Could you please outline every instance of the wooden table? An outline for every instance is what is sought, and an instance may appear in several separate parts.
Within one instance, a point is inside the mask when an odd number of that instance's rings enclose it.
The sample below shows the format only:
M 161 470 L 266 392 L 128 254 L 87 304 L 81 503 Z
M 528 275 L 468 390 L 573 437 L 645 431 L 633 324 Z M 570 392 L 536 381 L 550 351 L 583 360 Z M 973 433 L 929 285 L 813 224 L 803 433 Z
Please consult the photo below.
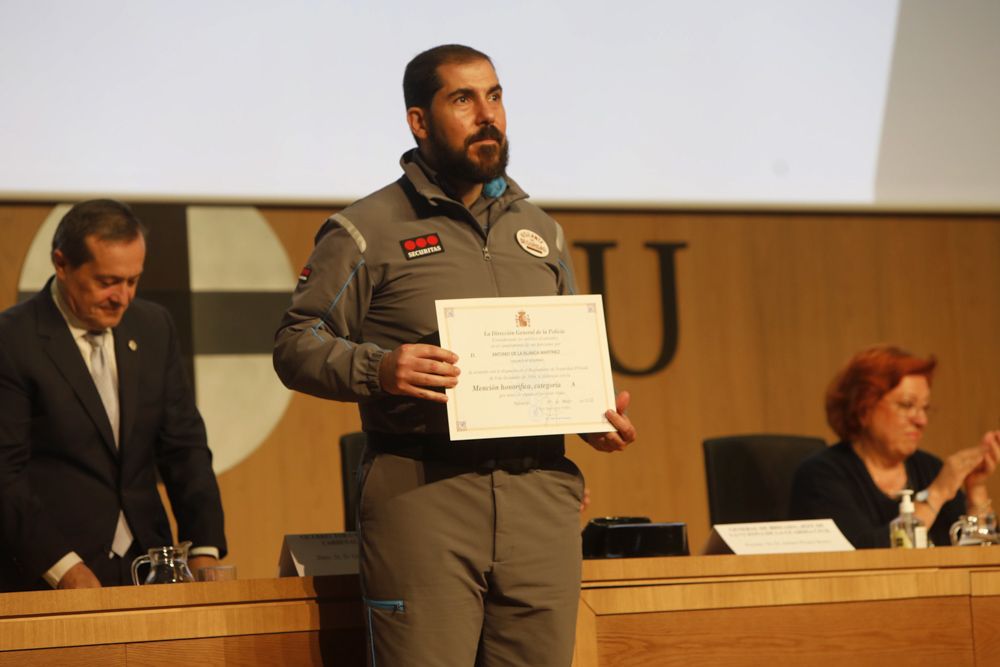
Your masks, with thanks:
M 882 667 L 1000 665 L 1000 548 L 964 547 L 909 551 L 887 549 L 837 553 L 585 561 L 574 667 L 619 666 L 768 665 L 848 666 L 875 665 Z
M 1000 665 L 1000 549 L 967 547 L 908 552 L 877 550 L 842 553 L 753 556 L 710 556 L 585 561 L 574 667 L 701 665 L 880 665 Z M 230 665 L 364 665 L 365 650 L 363 619 L 356 577 L 316 577 L 7 594 L 0 595 L 0 665 L 160 665 L 167 664 Z
M 365 640 L 357 576 L 294 578 L 0 594 L 0 665 L 34 666 L 89 665 L 99 666 L 227 665 L 364 665 Z

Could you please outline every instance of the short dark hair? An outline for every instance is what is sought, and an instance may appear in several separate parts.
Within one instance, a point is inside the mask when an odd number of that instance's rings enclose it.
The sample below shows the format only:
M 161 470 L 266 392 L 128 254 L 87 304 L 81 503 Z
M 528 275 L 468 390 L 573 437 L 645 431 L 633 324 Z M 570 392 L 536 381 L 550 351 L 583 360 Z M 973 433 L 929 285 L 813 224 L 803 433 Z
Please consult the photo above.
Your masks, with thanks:
M 126 203 L 110 199 L 94 199 L 75 204 L 59 223 L 52 240 L 52 254 L 59 250 L 70 266 L 74 268 L 94 259 L 86 243 L 87 236 L 96 236 L 99 241 L 129 242 L 141 236 L 145 239 L 147 232 L 146 228 Z
M 434 47 L 417 55 L 407 65 L 404 73 L 403 84 L 404 99 L 407 110 L 412 107 L 429 108 L 434 95 L 442 86 L 437 70 L 442 64 L 465 63 L 478 60 L 485 60 L 492 65 L 492 61 L 486 54 L 467 46 L 456 44 L 448 44 Z
M 896 387 L 905 376 L 912 375 L 924 376 L 930 384 L 936 364 L 935 357 L 922 358 L 898 347 L 889 345 L 878 345 L 857 353 L 831 382 L 826 395 L 826 408 L 828 423 L 840 438 L 852 442 L 865 432 L 863 421 L 882 397 Z

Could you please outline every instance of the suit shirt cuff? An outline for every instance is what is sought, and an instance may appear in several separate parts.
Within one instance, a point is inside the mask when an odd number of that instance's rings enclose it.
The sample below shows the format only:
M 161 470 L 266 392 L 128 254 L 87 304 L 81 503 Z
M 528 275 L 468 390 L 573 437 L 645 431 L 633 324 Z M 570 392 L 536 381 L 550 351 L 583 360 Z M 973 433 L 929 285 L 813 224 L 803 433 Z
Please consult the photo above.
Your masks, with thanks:
M 190 549 L 188 553 L 189 557 L 204 556 L 209 556 L 218 559 L 220 552 L 218 548 L 213 546 L 198 546 Z
M 70 569 L 79 563 L 83 562 L 81 557 L 75 552 L 69 552 L 47 571 L 42 575 L 46 582 L 53 588 L 57 588 L 60 581 Z

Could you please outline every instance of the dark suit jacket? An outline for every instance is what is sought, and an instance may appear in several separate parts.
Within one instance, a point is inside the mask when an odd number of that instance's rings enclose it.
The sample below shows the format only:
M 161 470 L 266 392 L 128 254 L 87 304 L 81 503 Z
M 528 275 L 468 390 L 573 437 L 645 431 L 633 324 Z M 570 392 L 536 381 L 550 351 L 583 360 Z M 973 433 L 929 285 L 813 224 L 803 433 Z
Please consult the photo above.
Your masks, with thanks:
M 156 487 L 157 470 L 165 484 L 178 525 L 178 539 L 226 550 L 221 502 L 203 424 L 181 362 L 174 325 L 165 308 L 137 298 L 114 331 L 121 415 L 120 447 L 116 449 L 108 417 L 77 345 L 54 302 L 48 284 L 38 295 L 0 314 L 0 591 L 39 588 L 41 575 L 72 550 L 86 562 L 107 557 L 121 508 L 141 550 L 173 543 L 167 516 Z

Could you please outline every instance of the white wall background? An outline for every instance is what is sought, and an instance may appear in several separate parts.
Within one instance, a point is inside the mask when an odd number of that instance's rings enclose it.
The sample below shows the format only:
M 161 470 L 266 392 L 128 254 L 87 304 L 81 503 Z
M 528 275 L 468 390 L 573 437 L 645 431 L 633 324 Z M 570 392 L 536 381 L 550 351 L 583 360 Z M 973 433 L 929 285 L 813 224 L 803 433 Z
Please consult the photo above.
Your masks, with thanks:
M 567 1 L 494 3 L 223 0 L 2 0 L 0 10 L 0 198 L 69 199 L 87 195 L 249 201 L 349 201 L 398 177 L 398 156 L 413 143 L 405 125 L 400 81 L 406 61 L 423 49 L 442 42 L 465 42 L 492 55 L 504 86 L 512 151 L 511 173 L 538 201 L 580 204 L 776 204 L 865 205 L 875 202 L 875 183 L 900 0 L 704 0 Z

